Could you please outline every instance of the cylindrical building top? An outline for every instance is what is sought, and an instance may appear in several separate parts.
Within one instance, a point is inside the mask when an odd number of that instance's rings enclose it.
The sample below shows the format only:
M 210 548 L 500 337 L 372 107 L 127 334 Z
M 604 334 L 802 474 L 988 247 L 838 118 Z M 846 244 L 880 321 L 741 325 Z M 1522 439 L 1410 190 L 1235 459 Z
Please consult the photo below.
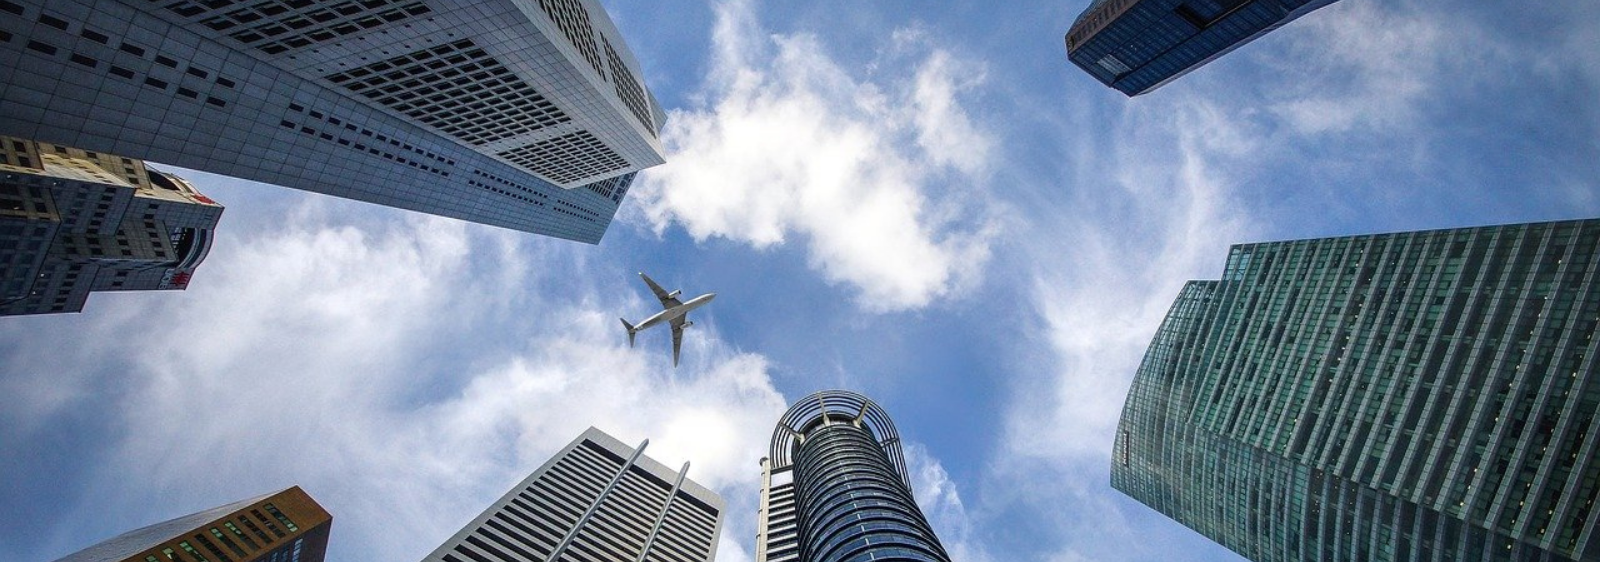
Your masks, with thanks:
M 770 456 L 774 472 L 793 466 L 797 442 L 804 440 L 806 434 L 816 427 L 834 423 L 846 423 L 864 428 L 871 434 L 892 464 L 900 479 L 909 490 L 911 485 L 898 434 L 886 411 L 870 399 L 857 393 L 843 390 L 824 390 L 796 401 L 780 420 L 772 436 Z

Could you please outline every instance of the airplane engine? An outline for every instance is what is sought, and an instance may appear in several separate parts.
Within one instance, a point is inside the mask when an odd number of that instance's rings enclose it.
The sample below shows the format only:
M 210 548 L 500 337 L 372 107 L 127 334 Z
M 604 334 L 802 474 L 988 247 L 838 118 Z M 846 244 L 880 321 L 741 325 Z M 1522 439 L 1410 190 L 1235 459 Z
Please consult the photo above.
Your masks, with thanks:
M 679 296 L 681 292 L 681 290 L 675 290 L 667 294 L 668 299 L 669 298 L 675 298 Z
M 695 324 L 691 321 L 685 321 L 682 326 L 683 328 L 687 328 L 692 326 Z

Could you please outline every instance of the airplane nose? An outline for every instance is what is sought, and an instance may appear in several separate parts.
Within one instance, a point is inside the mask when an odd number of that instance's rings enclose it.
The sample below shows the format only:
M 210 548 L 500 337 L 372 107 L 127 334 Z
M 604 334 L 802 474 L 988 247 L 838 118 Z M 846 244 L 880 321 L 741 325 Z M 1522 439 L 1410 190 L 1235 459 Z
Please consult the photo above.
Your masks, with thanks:
M 715 299 L 716 293 L 707 293 L 706 296 L 705 301 L 709 302 L 710 301 Z

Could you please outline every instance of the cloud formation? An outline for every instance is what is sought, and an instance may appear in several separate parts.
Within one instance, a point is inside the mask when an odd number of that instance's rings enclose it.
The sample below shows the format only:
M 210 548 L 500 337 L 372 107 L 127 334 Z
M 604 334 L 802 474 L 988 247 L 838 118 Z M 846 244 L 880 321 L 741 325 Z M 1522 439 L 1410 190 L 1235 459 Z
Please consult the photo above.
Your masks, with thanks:
M 975 531 L 975 524 L 968 512 L 955 483 L 950 477 L 938 459 L 932 456 L 925 446 L 914 442 L 905 442 L 903 450 L 918 505 L 953 561 L 960 562 L 986 562 L 994 560 Z
M 772 387 L 764 357 L 727 349 L 712 330 L 691 334 L 686 344 L 702 347 L 676 372 L 665 354 L 627 348 L 612 311 L 646 304 L 576 281 L 591 277 L 567 245 L 415 214 L 377 226 L 357 226 L 310 203 L 280 230 L 236 238 L 248 229 L 228 228 L 190 291 L 134 301 L 103 297 L 91 305 L 117 338 L 84 341 L 66 357 L 118 356 L 127 369 L 113 379 L 125 391 L 111 394 L 92 387 L 25 412 L 47 422 L 69 408 L 98 408 L 117 435 L 103 465 L 87 477 L 85 499 L 74 518 L 57 523 L 52 555 L 67 554 L 94 539 L 83 528 L 110 535 L 186 506 L 201 508 L 298 483 L 337 515 L 332 559 L 408 560 L 420 558 L 591 424 L 631 444 L 649 437 L 647 454 L 672 467 L 692 459 L 690 477 L 722 493 L 729 503 L 719 560 L 742 560 L 753 526 L 758 467 L 771 427 L 787 403 Z M 52 369 L 24 356 L 7 358 L 6 372 L 42 375 L 7 379 L 8 387 L 47 396 Z M 12 332 L 27 349 L 65 336 L 58 331 Z M 318 199 L 347 212 L 356 204 Z M 547 299 L 542 289 L 569 294 Z
M 850 285 L 864 310 L 891 311 L 918 308 L 977 283 L 997 226 L 984 193 L 971 187 L 992 166 L 994 139 L 974 118 L 964 99 L 983 81 L 983 66 L 954 56 L 914 29 L 896 32 L 871 72 L 848 68 L 833 60 L 817 37 L 808 34 L 770 35 L 761 29 L 747 0 L 730 0 L 716 5 L 713 68 L 697 108 L 673 111 L 662 137 L 669 151 L 668 164 L 645 173 L 632 196 L 641 202 L 644 219 L 658 234 L 676 223 L 697 240 L 720 237 L 765 249 L 802 238 L 810 263 L 829 283 Z

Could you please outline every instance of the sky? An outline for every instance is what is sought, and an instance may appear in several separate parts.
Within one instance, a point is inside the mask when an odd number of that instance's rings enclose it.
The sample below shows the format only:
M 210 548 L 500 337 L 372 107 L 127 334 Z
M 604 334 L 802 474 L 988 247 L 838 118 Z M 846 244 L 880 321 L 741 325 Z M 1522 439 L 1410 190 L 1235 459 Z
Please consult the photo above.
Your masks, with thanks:
M 579 244 L 196 172 L 178 172 L 226 207 L 215 246 L 185 292 L 95 293 L 81 314 L 0 318 L 0 553 L 19 561 L 50 561 L 130 529 L 298 484 L 335 515 L 329 561 L 419 560 L 590 425 L 632 444 L 649 438 L 648 454 L 719 492 L 728 502 L 717 560 L 753 560 L 759 464 L 774 424 L 789 402 L 824 388 L 854 389 L 882 404 L 904 437 L 917 499 L 956 561 L 1234 561 L 1239 557 L 1109 488 L 1110 445 L 1125 392 L 1154 331 L 1185 280 L 1217 278 L 1232 243 L 1600 216 L 1600 3 L 1586 2 L 1340 0 L 1150 94 L 1129 100 L 1068 64 L 1061 37 L 1087 2 L 908 1 L 603 0 L 670 116 L 662 135 L 669 163 L 642 173 L 600 245 Z M 636 271 L 687 294 L 718 293 L 685 335 L 683 366 L 673 369 L 665 330 L 642 333 L 631 350 L 616 317 L 638 320 L 658 309 Z

